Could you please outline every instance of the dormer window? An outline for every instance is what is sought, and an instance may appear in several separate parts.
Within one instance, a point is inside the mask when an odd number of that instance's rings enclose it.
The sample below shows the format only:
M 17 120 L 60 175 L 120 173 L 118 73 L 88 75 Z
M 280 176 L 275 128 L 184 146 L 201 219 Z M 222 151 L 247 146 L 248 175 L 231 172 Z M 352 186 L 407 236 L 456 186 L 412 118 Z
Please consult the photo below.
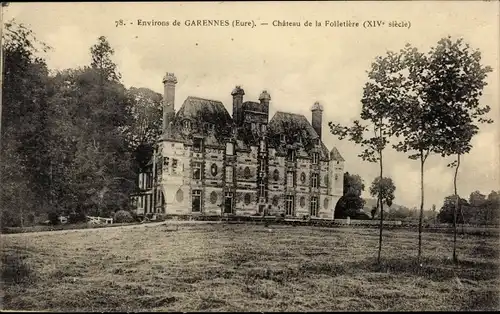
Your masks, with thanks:
M 265 152 L 266 148 L 266 144 L 264 140 L 261 140 L 260 143 L 260 150 L 261 152 Z
M 230 156 L 234 155 L 234 144 L 232 142 L 228 142 L 227 144 L 226 142 L 226 155 L 230 155 Z
M 315 153 L 312 153 L 312 164 L 318 164 L 319 160 L 319 154 L 317 152 L 313 152 Z
M 191 122 L 188 120 L 184 120 L 183 124 L 183 128 L 185 131 L 189 131 L 191 128 Z
M 265 134 L 263 133 L 265 133 L 267 128 L 265 124 L 262 124 L 261 127 L 261 133 Z

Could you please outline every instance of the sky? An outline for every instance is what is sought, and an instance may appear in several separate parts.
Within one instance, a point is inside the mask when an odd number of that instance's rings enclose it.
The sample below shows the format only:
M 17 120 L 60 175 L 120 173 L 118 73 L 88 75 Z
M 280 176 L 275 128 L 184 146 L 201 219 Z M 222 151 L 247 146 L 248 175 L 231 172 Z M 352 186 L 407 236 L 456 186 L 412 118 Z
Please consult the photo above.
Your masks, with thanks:
M 55 70 L 90 65 L 90 48 L 101 35 L 106 36 L 115 51 L 114 58 L 126 87 L 145 87 L 161 93 L 163 89 L 162 79 L 166 72 L 174 72 L 178 80 L 176 87 L 176 110 L 189 95 L 222 101 L 230 114 L 232 110 L 231 90 L 239 84 L 245 91 L 245 100 L 256 100 L 264 89 L 271 94 L 270 116 L 277 111 L 287 111 L 305 115 L 310 120 L 310 107 L 318 100 L 323 106 L 323 140 L 328 149 L 335 145 L 346 160 L 345 171 L 361 175 L 366 186 L 363 196 L 367 197 L 369 185 L 378 174 L 378 165 L 362 161 L 358 156 L 361 148 L 346 140 L 340 141 L 329 132 L 328 122 L 347 124 L 359 117 L 363 87 L 367 79 L 367 71 L 376 57 L 385 55 L 387 51 L 399 51 L 407 42 L 426 52 L 444 36 L 461 37 L 474 48 L 481 50 L 483 63 L 492 67 L 481 102 L 493 108 L 489 115 L 496 122 L 482 127 L 472 142 L 473 148 L 469 155 L 463 156 L 458 176 L 458 193 L 466 198 L 477 189 L 484 194 L 500 189 L 499 132 L 500 115 L 499 92 L 500 47 L 499 6 L 497 1 L 395 1 L 379 2 L 350 1 L 346 2 L 282 2 L 116 3 L 12 3 L 4 10 L 4 21 L 13 19 L 30 27 L 39 39 L 53 48 L 45 56 L 49 68 Z M 384 157 L 385 175 L 393 179 L 396 186 L 395 203 L 412 208 L 420 205 L 420 162 L 408 159 L 406 155 L 389 149 Z M 453 160 L 431 155 L 426 163 L 424 175 L 425 208 L 441 207 L 445 196 L 453 194 L 453 170 L 445 166 Z M 186 21 L 202 19 L 253 21 L 255 27 L 186 26 Z M 360 22 L 360 27 L 325 27 L 325 20 Z M 145 21 L 168 21 L 170 26 L 138 26 L 138 19 Z M 273 21 L 301 22 L 301 27 L 273 27 Z M 385 21 L 384 27 L 364 28 L 362 23 L 367 20 Z M 409 27 L 391 28 L 387 25 L 393 21 L 410 23 Z M 304 27 L 306 21 L 312 21 L 313 27 Z M 115 26 L 118 20 L 124 21 L 125 26 Z M 323 22 L 321 27 L 314 27 L 315 21 Z M 174 20 L 180 21 L 181 26 L 172 26 Z

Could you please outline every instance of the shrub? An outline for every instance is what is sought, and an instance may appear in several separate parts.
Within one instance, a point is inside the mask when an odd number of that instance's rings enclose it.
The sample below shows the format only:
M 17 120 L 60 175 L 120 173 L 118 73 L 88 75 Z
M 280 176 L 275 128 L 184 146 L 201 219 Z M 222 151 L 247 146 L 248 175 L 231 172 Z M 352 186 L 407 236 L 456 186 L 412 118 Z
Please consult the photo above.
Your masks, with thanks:
M 123 210 L 118 210 L 114 215 L 114 222 L 117 223 L 129 223 L 134 222 L 134 219 L 132 215 L 129 211 Z
M 57 212 L 53 211 L 52 211 L 48 213 L 48 220 L 49 220 L 51 225 L 55 225 L 59 224 L 59 214 Z

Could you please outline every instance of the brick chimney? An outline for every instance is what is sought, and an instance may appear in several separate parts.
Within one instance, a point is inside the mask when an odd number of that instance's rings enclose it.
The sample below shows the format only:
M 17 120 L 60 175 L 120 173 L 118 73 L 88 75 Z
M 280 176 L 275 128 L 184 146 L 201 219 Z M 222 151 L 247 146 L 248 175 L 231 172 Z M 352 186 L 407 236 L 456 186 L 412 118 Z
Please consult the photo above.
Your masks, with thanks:
M 170 122 L 172 122 L 175 114 L 175 86 L 177 83 L 177 79 L 173 73 L 169 73 L 167 72 L 163 79 L 164 88 L 163 103 L 163 133 L 165 134 L 168 128 Z
M 260 94 L 259 99 L 260 102 L 263 107 L 263 109 L 267 114 L 269 111 L 269 105 L 271 98 L 270 94 L 266 91 L 268 90 L 265 90 Z
M 312 113 L 312 126 L 318 135 L 320 140 L 321 140 L 322 136 L 322 117 L 323 107 L 319 102 L 315 102 L 311 109 Z
M 245 94 L 244 90 L 239 86 L 236 86 L 231 93 L 233 97 L 233 110 L 232 114 L 233 116 L 233 120 L 236 125 L 240 125 L 242 123 L 243 115 L 243 110 L 242 105 L 243 101 L 243 97 Z

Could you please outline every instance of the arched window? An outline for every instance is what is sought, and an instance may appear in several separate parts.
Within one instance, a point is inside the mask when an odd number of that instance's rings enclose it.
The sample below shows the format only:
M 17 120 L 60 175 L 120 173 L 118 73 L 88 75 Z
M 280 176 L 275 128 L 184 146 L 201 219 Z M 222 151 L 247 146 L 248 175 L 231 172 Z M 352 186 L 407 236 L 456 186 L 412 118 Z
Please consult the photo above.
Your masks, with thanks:
M 245 167 L 244 172 L 243 174 L 245 178 L 249 179 L 251 176 L 251 172 L 249 168 L 250 167 Z
M 226 142 L 226 155 L 230 155 L 230 156 L 234 155 L 234 144 L 232 142 L 228 142 L 227 144 Z
M 215 177 L 216 176 L 218 172 L 218 168 L 216 164 L 214 162 L 211 166 L 211 175 Z
M 329 199 L 327 198 L 324 199 L 324 204 L 323 204 L 325 209 L 328 209 L 329 203 Z
M 210 201 L 212 204 L 216 204 L 218 197 L 217 193 L 214 190 L 212 193 L 211 191 L 210 197 Z
M 251 196 L 248 192 L 247 194 L 245 194 L 244 198 L 244 202 L 247 206 L 248 205 L 251 203 Z
M 179 203 L 183 201 L 184 197 L 183 192 L 180 188 L 176 193 L 176 199 L 178 203 L 179 201 Z
M 276 170 L 278 169 L 274 170 L 273 175 L 273 179 L 274 181 L 278 181 L 280 178 L 280 174 L 278 170 Z
M 274 197 L 273 195 L 272 204 L 274 206 L 278 206 L 279 202 L 279 197 L 275 195 Z
M 302 208 L 305 207 L 306 203 L 305 197 L 303 195 L 300 199 L 300 205 Z

